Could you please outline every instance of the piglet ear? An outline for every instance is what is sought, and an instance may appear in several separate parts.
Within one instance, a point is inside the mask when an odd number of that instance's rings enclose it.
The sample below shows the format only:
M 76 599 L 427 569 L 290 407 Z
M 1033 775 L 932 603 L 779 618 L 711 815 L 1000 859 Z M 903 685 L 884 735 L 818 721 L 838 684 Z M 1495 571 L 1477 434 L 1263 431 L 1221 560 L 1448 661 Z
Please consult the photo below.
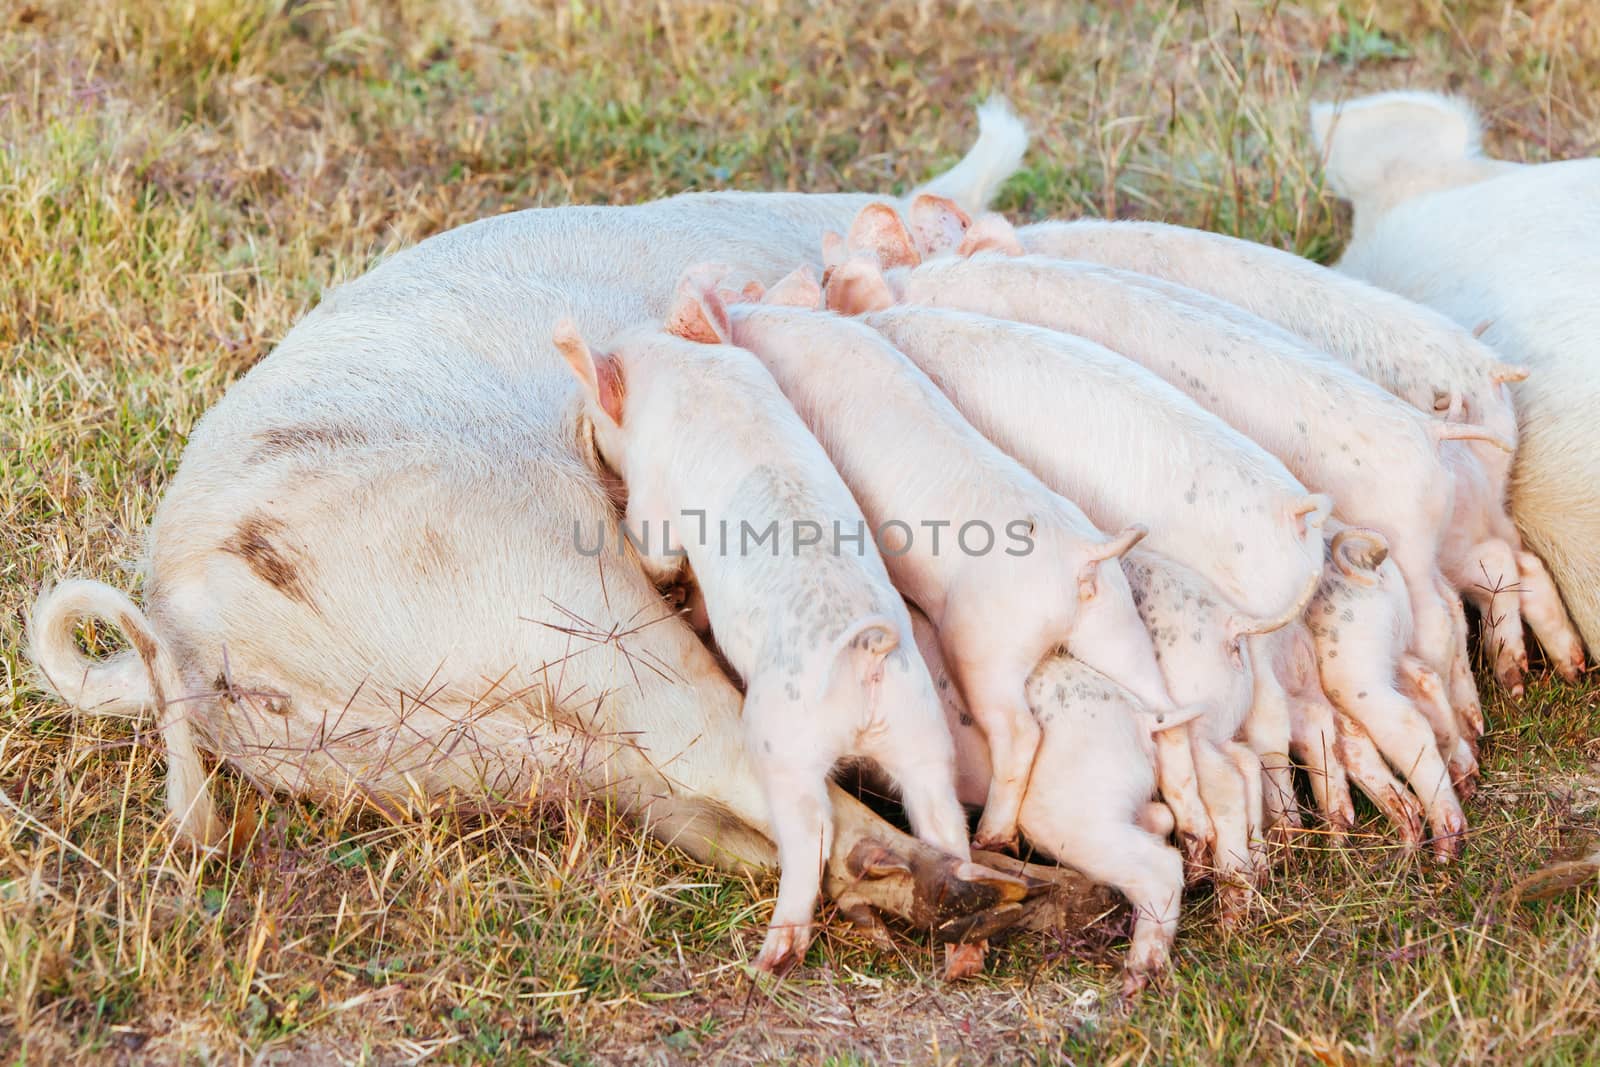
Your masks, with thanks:
M 825 271 L 829 271 L 845 262 L 848 256 L 844 238 L 835 231 L 825 231 L 821 241 L 822 260 Z
M 725 306 L 716 289 L 725 270 L 710 266 L 699 266 L 689 270 L 679 283 L 663 327 L 667 333 L 691 341 L 707 344 L 726 344 L 731 336 L 731 327 Z
M 823 293 L 820 285 L 809 267 L 801 266 L 779 281 L 766 294 L 762 302 L 766 304 L 815 309 L 823 307 Z
M 766 290 L 758 281 L 750 280 L 739 291 L 719 286 L 716 291 L 717 295 L 725 306 L 731 306 L 736 304 L 761 302 Z
M 972 223 L 970 216 L 949 198 L 923 193 L 915 198 L 910 209 L 911 231 L 918 253 L 925 259 L 956 247 Z
M 894 304 L 894 297 L 880 268 L 868 258 L 856 257 L 835 268 L 830 275 L 826 291 L 826 308 L 848 316 L 886 309 Z
M 571 318 L 564 317 L 556 326 L 552 339 L 591 403 L 605 413 L 612 422 L 621 426 L 624 390 L 619 363 L 613 354 L 595 355 L 583 339 Z
M 885 269 L 915 266 L 921 261 L 909 233 L 895 210 L 886 203 L 872 203 L 862 209 L 853 222 L 846 240 L 847 248 L 851 253 L 868 252 L 875 254 Z
M 978 218 L 965 233 L 957 249 L 957 254 L 964 257 L 987 251 L 999 252 L 1009 256 L 1022 256 L 1025 250 L 1014 228 L 1002 215 L 988 214 Z

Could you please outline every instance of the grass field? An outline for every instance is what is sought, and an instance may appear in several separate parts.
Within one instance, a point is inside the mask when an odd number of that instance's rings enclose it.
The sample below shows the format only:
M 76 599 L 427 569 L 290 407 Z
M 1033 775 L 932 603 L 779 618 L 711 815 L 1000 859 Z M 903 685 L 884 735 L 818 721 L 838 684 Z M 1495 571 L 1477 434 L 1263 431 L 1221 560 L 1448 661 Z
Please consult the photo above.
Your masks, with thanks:
M 1529 161 L 1600 152 L 1600 7 L 1586 0 L 1237 4 L 683 2 L 538 4 L 498 0 L 15 0 L 0 8 L 0 803 L 0 1044 L 7 1062 L 274 1062 L 791 1060 L 797 1062 L 1593 1062 L 1600 1058 L 1600 894 L 1588 888 L 1543 905 L 1517 906 L 1505 893 L 1521 874 L 1590 844 L 1600 824 L 1600 689 L 1561 687 L 1538 675 L 1520 707 L 1496 697 L 1466 859 L 1446 869 L 1393 850 L 1373 815 L 1350 847 L 1297 847 L 1242 930 L 1222 932 L 1203 894 L 1189 906 L 1172 980 L 1125 1010 L 1113 1003 L 1121 923 L 1073 940 L 1030 934 L 999 946 L 987 977 L 949 988 L 932 979 L 935 949 L 910 936 L 890 955 L 832 922 L 804 970 L 776 988 L 746 974 L 774 884 L 716 875 L 638 837 L 599 805 L 554 796 L 525 818 L 396 826 L 221 784 L 255 839 L 243 861 L 196 860 L 163 827 L 158 754 L 124 723 L 77 720 L 29 691 L 19 652 L 25 609 L 42 581 L 71 572 L 131 586 L 127 565 L 196 418 L 332 285 L 426 235 L 496 212 L 561 203 L 626 203 L 692 188 L 902 189 L 954 160 L 972 136 L 972 105 L 992 89 L 1007 92 L 1035 132 L 1034 149 L 999 204 L 1019 218 L 1089 214 L 1156 218 L 1221 230 L 1331 259 L 1348 221 L 1321 190 L 1302 126 L 1310 98 L 1406 84 L 1462 90 L 1484 106 L 1496 152 Z

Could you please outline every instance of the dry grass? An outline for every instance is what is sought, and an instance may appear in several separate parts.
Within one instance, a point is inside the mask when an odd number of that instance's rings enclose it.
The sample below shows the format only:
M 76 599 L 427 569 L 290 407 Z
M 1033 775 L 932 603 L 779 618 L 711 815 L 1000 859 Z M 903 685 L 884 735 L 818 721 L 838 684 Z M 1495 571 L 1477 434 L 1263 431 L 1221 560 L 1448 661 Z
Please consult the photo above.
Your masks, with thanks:
M 0 1044 L 15 1061 L 674 1060 L 705 1056 L 840 1063 L 886 1060 L 1582 1062 L 1600 1057 L 1600 899 L 1591 888 L 1530 909 L 1503 898 L 1518 875 L 1589 840 L 1600 818 L 1600 728 L 1593 690 L 1534 687 L 1520 709 L 1496 703 L 1467 859 L 1445 871 L 1390 851 L 1376 822 L 1367 844 L 1296 851 L 1246 930 L 1221 933 L 1204 898 L 1191 907 L 1171 985 L 1122 1014 L 1103 998 L 1119 955 L 1114 929 L 1082 945 L 1028 937 L 1003 946 L 988 978 L 952 989 L 930 982 L 932 950 L 911 941 L 889 958 L 834 926 L 802 976 L 776 990 L 755 988 L 742 970 L 770 886 L 716 876 L 642 840 L 600 808 L 556 797 L 525 818 L 401 826 L 251 794 L 222 778 L 256 837 L 248 860 L 230 866 L 175 850 L 161 820 L 158 759 L 122 725 L 75 720 L 28 692 L 18 654 L 24 608 L 42 579 L 73 572 L 118 582 L 197 416 L 333 283 L 427 234 L 494 212 L 565 202 L 628 202 L 691 188 L 901 188 L 951 161 L 970 137 L 970 104 L 993 88 L 1008 92 L 1038 133 L 1027 171 L 1006 187 L 1002 206 L 1020 215 L 1133 214 L 1216 228 L 1328 258 L 1341 242 L 1341 214 L 1320 191 L 1300 127 L 1310 97 L 1404 84 L 1468 90 L 1486 109 L 1499 151 L 1531 161 L 1600 150 L 1600 10 L 1586 0 L 1420 0 L 1415 5 L 978 3 L 525 3 L 520 0 L 21 0 L 0 10 L 0 621 L 5 693 L 0 723 Z

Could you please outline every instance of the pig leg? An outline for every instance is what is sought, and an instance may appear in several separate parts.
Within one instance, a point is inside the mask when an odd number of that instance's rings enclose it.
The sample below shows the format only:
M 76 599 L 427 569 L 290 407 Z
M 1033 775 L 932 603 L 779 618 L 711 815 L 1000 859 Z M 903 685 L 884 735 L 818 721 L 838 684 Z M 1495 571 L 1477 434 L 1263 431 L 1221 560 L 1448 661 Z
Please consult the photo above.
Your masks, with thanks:
M 1017 665 L 998 648 L 957 638 L 946 645 L 946 659 L 987 742 L 992 776 L 974 844 L 983 849 L 1016 849 L 1016 822 L 1039 749 L 1040 730 L 1021 690 L 1033 665 Z
M 1249 906 L 1252 860 L 1246 788 L 1235 765 L 1218 747 L 1203 739 L 1195 738 L 1192 743 L 1201 794 L 1216 834 L 1213 856 L 1213 873 L 1221 920 L 1225 926 L 1236 927 L 1245 917 Z
M 1520 579 L 1519 597 L 1522 613 L 1560 676 L 1570 682 L 1575 682 L 1585 665 L 1583 645 L 1568 616 L 1555 585 L 1541 560 L 1531 552 L 1521 551 L 1516 555 Z
M 1448 667 L 1448 673 L 1440 675 L 1447 678 L 1451 705 L 1456 711 L 1464 735 L 1475 741 L 1482 736 L 1485 726 L 1482 710 L 1467 644 L 1468 629 L 1463 605 L 1459 597 L 1446 588 L 1442 590 L 1454 633 L 1454 653 Z
M 1417 709 L 1389 683 L 1378 677 L 1368 677 L 1338 696 L 1329 695 L 1340 708 L 1360 723 L 1391 765 L 1410 785 L 1423 806 L 1432 832 L 1435 855 L 1444 860 L 1458 854 L 1467 824 L 1431 730 Z
M 932 689 L 916 681 L 905 649 L 895 649 L 886 659 L 884 672 L 874 697 L 881 718 L 889 724 L 889 729 L 874 733 L 874 741 L 864 749 L 896 783 L 915 836 L 962 859 L 970 858 L 966 816 L 955 791 L 955 754 L 951 734 L 942 721 L 910 714 L 915 709 L 932 709 L 938 702 Z
M 1239 742 L 1227 742 L 1220 747 L 1233 763 L 1245 786 L 1246 808 L 1252 866 L 1252 884 L 1259 884 L 1259 879 L 1269 869 L 1264 832 L 1264 774 L 1261 761 L 1247 745 Z
M 1421 844 L 1423 831 L 1423 809 L 1406 786 L 1396 779 L 1366 731 L 1355 719 L 1341 712 L 1338 716 L 1339 752 L 1349 776 L 1397 829 L 1402 845 L 1411 850 Z
M 1527 663 L 1519 601 L 1517 562 L 1510 546 L 1501 540 L 1490 539 L 1473 546 L 1463 560 L 1455 561 L 1451 577 L 1456 587 L 1479 614 L 1482 645 L 1493 657 L 1495 676 L 1500 685 L 1516 699 L 1522 696 Z
M 1167 968 L 1181 910 L 1185 866 L 1177 852 L 1164 842 L 1133 824 L 1112 822 L 1090 804 L 1067 811 L 1059 803 L 1035 814 L 1032 804 L 1023 816 L 1029 827 L 1030 838 L 1045 852 L 1085 874 L 1096 883 L 1113 886 L 1128 899 L 1134 914 L 1134 931 L 1126 963 L 1122 990 L 1125 997 L 1136 994 Z
M 1171 812 L 1183 851 L 1192 874 L 1197 876 L 1206 866 L 1209 854 L 1216 839 L 1216 833 L 1201 797 L 1194 748 L 1189 731 L 1185 726 L 1155 732 L 1154 736 L 1157 782 L 1163 800 Z
M 748 745 L 768 802 L 770 824 L 779 855 L 780 882 L 772 919 L 755 967 L 770 973 L 782 973 L 802 960 L 812 937 L 814 913 L 821 893 L 823 864 L 831 852 L 832 822 L 827 786 L 834 748 L 818 729 L 804 706 L 773 692 L 770 681 L 754 683 L 745 700 L 745 721 Z
M 1263 778 L 1264 824 L 1269 835 L 1280 840 L 1302 824 L 1294 792 L 1293 771 L 1289 756 L 1292 733 L 1288 694 L 1265 662 L 1255 668 L 1252 705 L 1243 725 L 1246 740 L 1260 761 Z
M 1471 746 L 1460 733 L 1454 713 L 1449 705 L 1442 679 L 1416 657 L 1405 653 L 1399 659 L 1398 676 L 1401 690 L 1415 705 L 1432 727 L 1440 751 L 1446 758 L 1458 795 L 1465 801 L 1475 790 L 1478 765 Z
M 1342 840 L 1346 832 L 1354 826 L 1355 816 L 1335 721 L 1335 711 L 1319 691 L 1314 698 L 1295 698 L 1290 702 L 1291 754 L 1306 770 L 1317 806 L 1336 839 Z

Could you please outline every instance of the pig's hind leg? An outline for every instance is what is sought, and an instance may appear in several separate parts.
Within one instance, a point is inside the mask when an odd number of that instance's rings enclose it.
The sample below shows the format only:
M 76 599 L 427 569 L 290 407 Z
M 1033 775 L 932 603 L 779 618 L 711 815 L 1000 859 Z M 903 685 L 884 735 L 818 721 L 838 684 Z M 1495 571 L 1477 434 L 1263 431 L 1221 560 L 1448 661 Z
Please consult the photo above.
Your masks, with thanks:
M 873 697 L 878 706 L 871 718 L 883 726 L 869 731 L 863 754 L 873 759 L 895 782 L 915 836 L 962 859 L 970 858 L 966 816 L 957 796 L 954 743 L 941 714 L 939 700 L 922 672 L 915 670 L 904 648 L 889 653 Z
M 802 960 L 812 937 L 815 910 L 821 893 L 824 865 L 831 851 L 833 827 L 827 785 L 836 750 L 831 738 L 821 736 L 802 702 L 786 698 L 773 679 L 757 679 L 746 696 L 744 713 L 747 742 L 768 804 L 770 822 L 779 853 L 780 881 L 773 916 L 755 967 L 771 973 L 782 973 Z
M 1216 834 L 1212 865 L 1221 918 L 1225 926 L 1235 926 L 1244 919 L 1249 904 L 1251 884 L 1254 880 L 1254 861 L 1251 836 L 1249 791 L 1233 760 L 1216 746 L 1203 738 L 1192 738 L 1200 792 Z
M 1567 681 L 1575 682 L 1585 665 L 1583 645 L 1564 607 L 1556 587 L 1542 561 L 1530 551 L 1520 551 L 1517 555 L 1520 584 L 1519 597 L 1522 613 L 1557 672 Z
M 1011 850 L 1017 845 L 1019 814 L 1041 741 L 1041 730 L 1026 701 L 1024 689 L 1027 678 L 1048 649 L 1000 644 L 995 641 L 998 629 L 975 630 L 972 619 L 951 613 L 940 635 L 945 655 L 968 707 L 983 732 L 990 749 L 992 776 L 974 844 L 978 849 Z
M 1496 681 L 1515 698 L 1520 698 L 1524 692 L 1523 680 L 1528 664 L 1523 634 L 1517 561 L 1509 545 L 1500 540 L 1490 539 L 1473 546 L 1464 560 L 1455 561 L 1451 578 L 1457 589 L 1479 614 L 1482 645 L 1493 658 Z

